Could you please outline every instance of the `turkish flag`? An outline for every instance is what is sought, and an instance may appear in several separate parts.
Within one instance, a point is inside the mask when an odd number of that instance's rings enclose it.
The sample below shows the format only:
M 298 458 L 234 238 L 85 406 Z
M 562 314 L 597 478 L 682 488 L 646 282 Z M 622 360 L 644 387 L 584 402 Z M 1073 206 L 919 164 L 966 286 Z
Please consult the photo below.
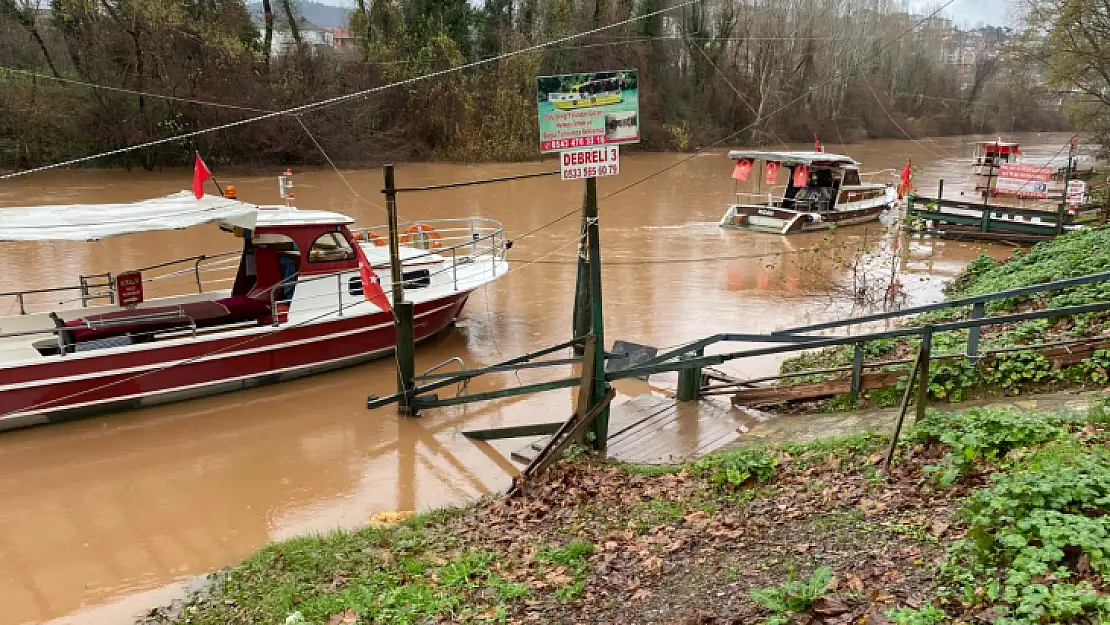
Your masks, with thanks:
M 780 167 L 780 163 L 775 161 L 767 161 L 765 165 L 766 170 L 765 177 L 766 183 L 769 185 L 774 185 L 777 180 L 777 175 Z
M 205 181 L 211 177 L 211 173 L 197 152 L 195 159 L 194 173 L 192 189 L 195 197 L 198 201 L 203 197 L 204 193 L 203 189 Z
M 360 275 L 362 286 L 363 295 L 367 300 L 383 309 L 383 311 L 390 312 L 391 308 L 388 297 L 380 285 L 380 281 L 377 276 L 372 270 L 371 265 L 357 241 L 354 241 L 354 247 L 359 264 Z
M 802 188 L 807 185 L 808 177 L 808 167 L 805 165 L 798 165 L 794 167 L 792 185 L 797 188 Z
M 742 158 L 737 161 L 732 176 L 732 178 L 742 182 L 746 181 L 748 178 L 753 165 L 753 159 L 749 158 Z
M 901 174 L 901 184 L 905 186 L 905 191 L 909 191 L 912 187 L 911 176 L 912 178 L 911 162 L 907 160 L 907 164 Z

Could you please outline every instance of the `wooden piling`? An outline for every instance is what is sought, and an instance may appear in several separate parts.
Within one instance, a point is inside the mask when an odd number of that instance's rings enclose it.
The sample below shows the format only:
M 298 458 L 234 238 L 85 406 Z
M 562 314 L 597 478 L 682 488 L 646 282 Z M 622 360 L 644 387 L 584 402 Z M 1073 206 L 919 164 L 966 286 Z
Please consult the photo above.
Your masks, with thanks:
M 586 178 L 583 212 L 586 224 L 587 243 L 589 258 L 589 283 L 591 330 L 596 342 L 595 356 L 592 364 L 595 377 L 593 384 L 591 408 L 598 405 L 609 391 L 609 385 L 605 379 L 604 338 L 604 330 L 598 209 L 596 178 Z M 609 410 L 605 407 L 593 422 L 594 448 L 599 451 L 604 450 L 607 445 Z M 591 366 L 589 362 L 584 362 L 583 367 Z
M 396 333 L 397 391 L 399 395 L 398 408 L 402 414 L 415 416 L 418 412 L 413 403 L 415 384 L 415 350 L 413 318 L 413 304 L 404 302 L 404 288 L 402 268 L 399 249 L 399 239 L 396 200 L 396 190 L 393 164 L 383 165 L 383 175 L 384 181 L 383 192 L 386 196 L 391 276 L 393 300 L 392 304 Z

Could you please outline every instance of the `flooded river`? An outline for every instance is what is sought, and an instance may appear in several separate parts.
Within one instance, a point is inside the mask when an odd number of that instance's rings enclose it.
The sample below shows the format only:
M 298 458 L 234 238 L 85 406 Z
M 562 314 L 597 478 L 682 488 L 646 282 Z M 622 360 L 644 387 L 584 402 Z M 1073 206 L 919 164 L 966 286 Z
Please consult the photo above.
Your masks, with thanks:
M 424 509 L 462 502 L 506 488 L 515 467 L 506 459 L 513 442 L 493 447 L 470 443 L 458 431 L 564 418 L 571 412 L 573 389 L 428 412 L 422 419 L 400 419 L 392 408 L 366 411 L 366 395 L 393 392 L 392 361 L 382 361 L 334 373 L 237 393 L 0 435 L 0 624 L 39 622 L 127 622 L 134 612 L 172 598 L 182 582 L 237 561 L 272 540 L 362 524 L 378 511 Z M 664 348 L 720 331 L 763 332 L 846 313 L 819 293 L 821 280 L 844 278 L 827 251 L 880 233 L 880 225 L 789 237 L 721 230 L 716 224 L 733 193 L 732 164 L 721 150 L 706 155 L 648 154 L 622 157 L 620 176 L 599 180 L 607 340 L 624 339 Z M 458 355 L 471 368 L 566 340 L 570 336 L 577 215 L 521 237 L 580 205 L 582 183 L 562 182 L 557 176 L 402 196 L 398 203 L 402 220 L 477 215 L 501 220 L 514 244 L 509 275 L 472 295 L 458 325 L 417 350 L 417 371 Z M 120 237 L 93 243 L 0 244 L 0 291 L 75 284 L 77 275 L 111 271 L 235 247 L 235 240 L 213 227 Z M 64 171 L 30 176 L 0 185 L 0 206 L 131 201 L 188 188 L 192 172 Z M 863 171 L 901 170 L 908 157 L 920 169 L 915 182 L 928 195 L 944 177 L 946 197 L 970 189 L 970 138 L 871 142 L 843 147 L 826 140 L 826 150 L 846 153 L 863 162 Z M 381 171 L 344 172 L 359 200 L 333 170 L 296 171 L 297 205 L 348 213 L 362 225 L 385 223 L 380 196 Z M 899 267 L 912 303 L 940 299 L 939 285 L 986 247 L 899 237 L 898 245 L 909 253 Z M 427 164 L 399 165 L 398 185 L 411 186 L 551 170 L 550 159 L 540 163 L 470 166 Z M 242 200 L 278 203 L 276 173 L 216 173 L 220 183 L 234 183 Z M 1028 155 L 1051 154 L 1068 139 L 1065 135 L 1017 135 Z M 475 382 L 472 391 L 549 379 L 556 373 L 532 371 Z M 740 377 L 773 374 L 779 360 L 766 358 L 723 367 Z M 620 387 L 628 395 L 650 390 L 642 382 Z M 631 183 L 663 169 L 647 181 L 607 197 Z M 666 389 L 668 376 L 654 376 L 650 384 Z M 889 235 L 879 245 L 894 246 Z

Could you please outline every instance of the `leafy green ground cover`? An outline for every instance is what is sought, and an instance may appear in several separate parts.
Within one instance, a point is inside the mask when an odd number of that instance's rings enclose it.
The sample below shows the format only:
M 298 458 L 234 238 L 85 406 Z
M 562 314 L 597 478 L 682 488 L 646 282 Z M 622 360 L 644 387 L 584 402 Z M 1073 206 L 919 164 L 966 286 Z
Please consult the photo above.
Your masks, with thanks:
M 953 414 L 931 413 L 899 445 L 890 476 L 880 474 L 884 440 L 868 435 L 767 449 L 748 449 L 709 456 L 691 464 L 661 468 L 605 464 L 583 457 L 557 464 L 521 496 L 493 498 L 466 508 L 439 511 L 392 525 L 290 540 L 265 548 L 240 565 L 212 576 L 211 587 L 180 605 L 150 613 L 146 623 L 606 623 L 852 623 L 918 625 L 945 623 L 1016 625 L 1110 623 L 1110 412 L 1100 403 L 1087 414 L 1049 416 L 985 409 Z
M 1059 388 L 1106 385 L 1110 371 L 1110 350 L 1098 350 L 1077 364 L 1060 367 L 1036 351 L 1019 349 L 973 361 L 965 358 L 939 359 L 931 363 L 928 393 L 931 400 L 957 402 L 985 395 L 1045 391 Z M 1035 246 L 1026 252 L 1017 249 L 1009 260 L 999 263 L 984 255 L 971 262 L 945 289 L 950 300 L 1110 271 L 1110 229 L 1093 229 L 1073 233 Z M 979 349 L 983 350 L 1009 349 L 1110 335 L 1110 314 L 1093 313 L 1058 319 L 1038 319 L 1005 326 L 984 327 Z M 986 314 L 993 315 L 1110 301 L 1110 282 L 1080 286 L 1052 293 L 997 301 L 987 305 Z M 849 366 L 853 355 L 850 346 L 811 352 L 783 362 L 782 373 Z M 819 403 L 826 410 L 852 409 L 864 405 L 883 407 L 896 405 L 907 382 L 903 377 L 896 387 L 874 390 L 857 399 L 843 396 Z M 867 362 L 910 358 L 921 344 L 917 338 L 902 339 L 881 339 L 867 343 L 864 347 Z M 932 346 L 932 356 L 966 353 L 968 331 L 935 333 Z M 970 307 L 945 311 L 937 311 L 912 318 L 908 323 L 914 325 L 964 319 L 970 315 Z M 901 364 L 879 369 L 889 371 L 909 371 L 909 365 Z M 811 381 L 836 377 L 825 375 L 804 378 Z

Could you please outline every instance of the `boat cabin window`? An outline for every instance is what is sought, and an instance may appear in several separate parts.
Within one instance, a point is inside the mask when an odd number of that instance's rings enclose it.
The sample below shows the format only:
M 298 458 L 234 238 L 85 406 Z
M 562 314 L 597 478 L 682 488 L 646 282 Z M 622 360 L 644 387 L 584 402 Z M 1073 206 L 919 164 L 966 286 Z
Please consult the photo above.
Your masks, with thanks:
M 844 172 L 843 185 L 850 186 L 861 185 L 859 171 L 854 169 L 846 169 Z
M 313 263 L 344 261 L 355 259 L 355 252 L 342 234 L 338 232 L 330 232 L 322 235 L 315 240 L 309 252 L 308 262 Z

